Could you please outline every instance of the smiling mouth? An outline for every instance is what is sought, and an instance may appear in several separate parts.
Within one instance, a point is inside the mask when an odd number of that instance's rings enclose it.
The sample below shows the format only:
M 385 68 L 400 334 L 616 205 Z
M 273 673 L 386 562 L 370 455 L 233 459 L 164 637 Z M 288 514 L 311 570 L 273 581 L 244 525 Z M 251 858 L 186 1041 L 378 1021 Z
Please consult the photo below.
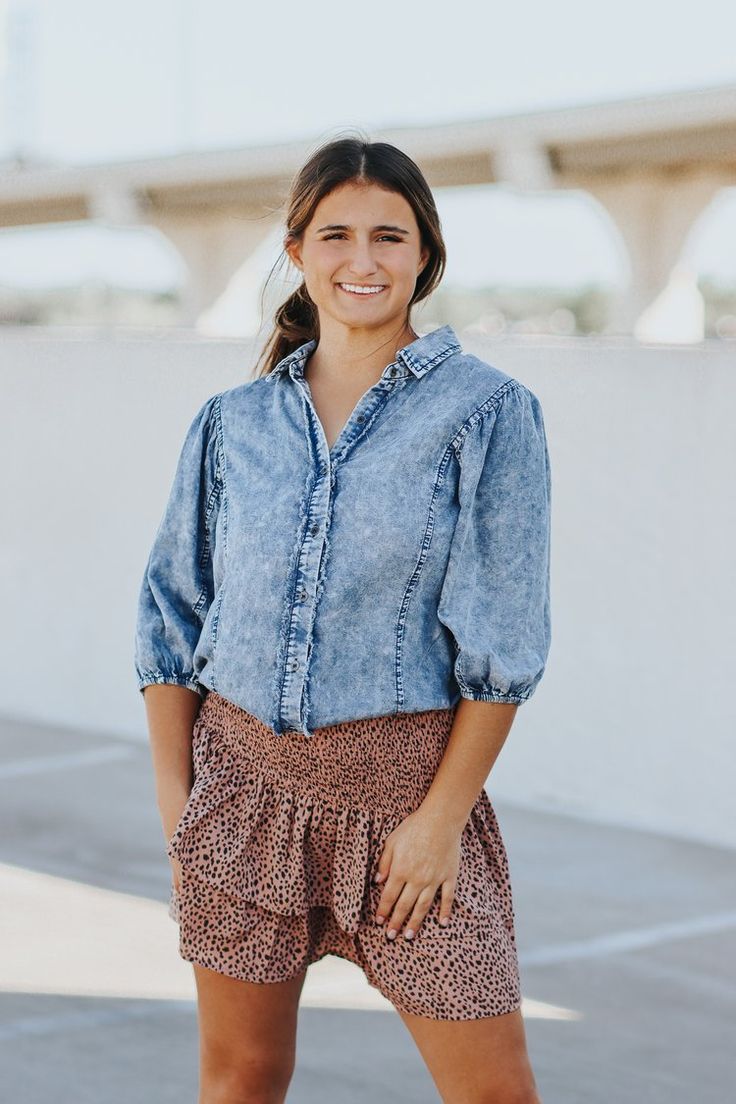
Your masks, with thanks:
M 361 296 L 366 298 L 372 296 L 376 296 L 386 289 L 386 285 L 361 285 L 349 283 L 338 283 L 337 286 L 347 294 L 357 297 Z

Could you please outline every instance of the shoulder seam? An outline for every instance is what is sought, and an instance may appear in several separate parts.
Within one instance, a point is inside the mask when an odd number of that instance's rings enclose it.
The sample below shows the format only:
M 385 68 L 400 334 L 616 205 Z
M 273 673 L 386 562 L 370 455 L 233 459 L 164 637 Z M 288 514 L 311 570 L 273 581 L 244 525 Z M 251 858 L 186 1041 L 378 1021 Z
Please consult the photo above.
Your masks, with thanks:
M 216 441 L 216 456 L 217 460 L 215 473 L 216 481 L 224 487 L 224 449 L 221 406 L 223 391 L 212 396 L 212 409 L 214 414 L 214 418 Z
M 521 385 L 515 377 L 505 380 L 474 410 L 460 427 L 450 442 L 449 447 L 453 449 L 458 459 L 465 441 L 468 435 L 475 425 L 482 421 L 489 410 L 497 410 L 506 392 L 512 390 L 517 390 Z
M 214 407 L 217 444 L 217 475 L 222 495 L 224 548 L 227 553 L 227 537 L 228 505 L 227 479 L 222 410 L 222 400 L 224 392 L 220 392 L 215 397 Z

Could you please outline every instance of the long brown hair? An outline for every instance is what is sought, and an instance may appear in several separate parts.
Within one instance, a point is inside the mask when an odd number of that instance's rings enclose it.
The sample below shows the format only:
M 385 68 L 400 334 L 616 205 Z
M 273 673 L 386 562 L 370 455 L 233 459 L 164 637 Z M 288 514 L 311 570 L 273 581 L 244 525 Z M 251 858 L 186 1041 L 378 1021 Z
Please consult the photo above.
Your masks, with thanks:
M 300 240 L 319 202 L 336 187 L 348 182 L 373 183 L 403 195 L 412 208 L 419 228 L 422 245 L 428 249 L 429 257 L 417 280 L 415 289 L 408 307 L 407 318 L 413 304 L 429 296 L 440 282 L 446 264 L 446 252 L 438 213 L 432 193 L 419 167 L 409 156 L 390 143 L 369 140 L 361 135 L 333 139 L 319 146 L 299 170 L 290 187 L 287 204 L 285 241 Z M 319 319 L 317 309 L 303 281 L 275 311 L 273 330 L 261 353 L 256 366 L 264 365 L 258 375 L 267 375 L 283 358 L 300 345 L 313 338 L 319 339 Z M 285 248 L 269 274 L 269 280 L 275 267 L 288 256 Z

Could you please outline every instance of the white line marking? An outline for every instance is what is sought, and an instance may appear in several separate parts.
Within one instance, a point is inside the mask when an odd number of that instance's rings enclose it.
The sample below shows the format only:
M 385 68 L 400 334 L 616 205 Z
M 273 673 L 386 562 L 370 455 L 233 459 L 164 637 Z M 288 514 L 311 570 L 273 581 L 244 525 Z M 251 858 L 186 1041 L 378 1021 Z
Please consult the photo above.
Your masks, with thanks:
M 519 952 L 520 965 L 527 966 L 554 964 L 583 959 L 594 958 L 660 945 L 667 942 L 736 929 L 736 912 L 725 912 L 686 920 L 659 924 L 648 928 L 628 930 L 595 937 L 590 939 L 536 948 L 525 953 Z

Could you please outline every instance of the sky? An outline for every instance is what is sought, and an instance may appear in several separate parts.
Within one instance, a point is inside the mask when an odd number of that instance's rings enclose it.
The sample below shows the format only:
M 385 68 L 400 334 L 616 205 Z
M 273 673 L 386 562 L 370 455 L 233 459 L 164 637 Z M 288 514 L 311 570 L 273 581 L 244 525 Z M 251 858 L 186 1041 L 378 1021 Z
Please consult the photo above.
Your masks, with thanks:
M 609 6 L 566 0 L 547 5 L 521 0 L 502 8 L 466 0 L 416 5 L 381 1 L 353 6 L 328 0 L 251 5 L 229 0 L 0 0 L 0 157 L 21 153 L 53 163 L 84 164 L 298 139 L 312 141 L 332 136 L 340 126 L 371 128 L 452 121 L 736 83 L 736 9 L 731 0 L 700 0 L 696 10 L 660 0 L 620 0 Z M 435 191 L 450 258 L 444 282 L 472 287 L 488 283 L 554 283 L 573 286 L 588 280 L 622 285 L 627 276 L 627 260 L 607 215 L 583 193 L 556 192 L 544 197 L 524 197 L 500 186 Z M 182 265 L 174 249 L 155 230 L 113 231 L 78 224 L 62 227 L 0 230 L 0 282 L 23 287 L 101 278 L 135 286 L 170 286 L 182 278 Z M 736 283 L 736 187 L 723 191 L 700 221 L 687 249 L 699 271 Z M 486 248 L 478 249 L 478 227 L 483 227 Z

